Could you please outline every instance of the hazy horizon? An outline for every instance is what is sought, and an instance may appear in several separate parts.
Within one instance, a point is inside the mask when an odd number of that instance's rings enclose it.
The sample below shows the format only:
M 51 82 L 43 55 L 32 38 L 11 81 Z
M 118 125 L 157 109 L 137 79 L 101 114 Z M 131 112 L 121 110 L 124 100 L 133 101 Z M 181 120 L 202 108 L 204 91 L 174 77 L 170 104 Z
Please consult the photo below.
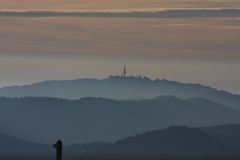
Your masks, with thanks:
M 121 74 L 123 63 L 128 62 L 128 75 L 145 75 L 151 78 L 163 78 L 182 82 L 193 83 L 199 83 L 235 93 L 240 93 L 240 77 L 238 74 L 240 66 L 239 41 L 240 43 L 240 18 L 163 18 L 122 18 L 52 17 L 10 17 L 0 16 L 0 87 L 27 84 L 47 80 L 54 80 L 83 78 L 90 77 L 103 78 L 112 75 Z M 171 9 L 208 9 L 231 8 L 240 8 L 240 2 L 236 0 L 227 1 L 223 0 L 132 0 L 125 1 L 111 0 L 101 0 L 100 4 L 98 0 L 62 0 L 57 2 L 52 0 L 39 1 L 35 0 L 31 0 L 26 3 L 21 3 L 17 0 L 10 0 L 8 1 L 0 0 L 0 11 L 7 10 L 16 10 L 20 11 L 29 10 L 50 10 L 73 11 L 93 10 L 102 11 L 127 11 L 138 10 L 145 11 Z
M 0 66 L 7 65 L 11 65 L 8 61 L 16 61 L 21 64 L 21 68 L 18 67 L 19 63 L 11 70 L 7 69 L 4 73 L 9 75 L 10 79 L 2 79 L 0 87 L 4 87 L 18 85 L 24 85 L 31 84 L 43 81 L 54 80 L 70 80 L 88 78 L 95 78 L 102 79 L 107 78 L 111 75 L 121 75 L 123 70 L 124 58 L 120 61 L 115 59 L 103 61 L 100 57 L 98 61 L 87 58 L 83 59 L 56 59 L 36 58 L 6 58 L 6 56 Z M 184 83 L 199 83 L 206 86 L 210 86 L 220 90 L 223 90 L 239 94 L 239 88 L 236 88 L 238 81 L 234 78 L 235 74 L 238 70 L 238 63 L 232 63 L 226 68 L 223 62 L 207 62 L 166 60 L 151 60 L 153 64 L 151 65 L 145 63 L 143 59 L 136 59 L 138 60 L 131 59 L 132 61 L 127 63 L 127 76 L 146 76 L 152 79 L 164 79 L 176 81 Z M 33 69 L 27 66 L 34 64 L 34 69 L 39 71 L 35 74 L 26 72 Z M 218 73 L 213 79 L 213 72 Z M 226 74 L 221 75 L 222 71 Z M 229 72 L 230 69 L 233 72 Z M 23 75 L 19 75 L 20 72 Z M 189 76 L 190 73 L 193 76 Z

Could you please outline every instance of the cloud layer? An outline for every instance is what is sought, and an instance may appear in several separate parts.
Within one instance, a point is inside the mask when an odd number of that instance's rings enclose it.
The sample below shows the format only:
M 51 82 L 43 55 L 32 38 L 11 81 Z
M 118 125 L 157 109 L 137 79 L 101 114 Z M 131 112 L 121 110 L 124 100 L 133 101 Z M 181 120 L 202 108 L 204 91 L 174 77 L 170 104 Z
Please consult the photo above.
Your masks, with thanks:
M 65 9 L 69 10 L 90 9 L 102 10 L 109 9 L 125 9 L 160 8 L 213 8 L 240 7 L 240 3 L 239 0 L 120 0 L 122 1 L 116 0 L 56 0 L 40 0 L 42 1 L 36 0 L 7 0 L 9 1 L 4 0 L 0 0 L 0 9 Z
M 79 11 L 75 11 L 53 10 L 0 10 L 0 16 L 5 17 L 88 17 L 121 18 L 199 18 L 220 17 L 240 17 L 240 9 L 173 9 L 169 10 L 165 10 L 145 11 L 138 11 L 140 10 L 132 11 Z
M 137 19 L 119 18 L 115 19 L 93 18 L 13 18 L 2 17 L 0 23 L 0 44 L 1 50 L 0 55 L 10 56 L 8 55 L 53 56 L 98 56 L 113 57 L 117 56 L 132 57 L 136 56 L 145 57 L 154 57 L 176 59 L 195 59 L 225 61 L 236 61 L 240 60 L 239 49 L 240 37 L 239 33 L 240 29 L 240 19 Z

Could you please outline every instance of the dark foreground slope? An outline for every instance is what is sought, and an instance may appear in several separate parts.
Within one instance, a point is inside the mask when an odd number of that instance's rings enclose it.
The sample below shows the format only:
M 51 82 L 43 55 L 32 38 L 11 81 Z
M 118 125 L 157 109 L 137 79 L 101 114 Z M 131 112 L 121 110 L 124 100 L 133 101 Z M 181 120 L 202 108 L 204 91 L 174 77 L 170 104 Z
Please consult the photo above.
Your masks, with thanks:
M 217 138 L 220 142 L 233 149 L 239 153 L 240 153 L 240 125 L 232 124 L 234 125 L 222 125 L 218 126 L 206 127 L 200 128 L 202 131 Z
M 78 159 L 102 159 L 106 160 L 117 159 L 155 159 L 206 159 L 236 159 L 239 155 L 239 153 L 235 152 L 224 144 L 214 137 L 198 129 L 185 127 L 172 127 L 167 129 L 154 131 L 124 139 L 112 144 L 106 144 L 100 143 L 77 146 L 77 145 L 66 148 L 67 154 L 70 155 L 75 155 L 71 158 Z
M 168 127 L 174 125 L 203 126 L 226 124 L 235 124 L 240 123 L 240 112 L 214 102 L 200 98 L 184 99 L 168 96 L 164 96 L 153 99 L 136 101 L 134 100 L 126 100 L 122 101 L 99 98 L 85 98 L 75 101 L 52 98 L 0 98 L 0 131 L 21 137 L 27 140 L 42 143 L 48 143 L 54 141 L 59 138 L 63 139 L 65 143 L 69 144 L 76 143 L 87 143 L 97 141 L 111 142 L 132 135 L 145 132 L 151 130 Z
M 19 87 L 17 86 L 12 87 L 8 87 L 0 89 L 0 96 L 13 97 L 23 97 L 27 96 L 46 97 L 54 97 L 72 99 L 78 99 L 84 97 L 104 97 L 116 99 L 139 99 L 152 98 L 163 95 L 170 95 L 175 96 L 181 98 L 187 98 L 200 97 L 208 99 L 233 108 L 240 110 L 240 96 L 232 94 L 228 92 L 223 91 L 219 91 L 210 87 L 203 86 L 198 84 L 186 84 L 173 81 L 164 80 L 152 80 L 146 77 L 127 77 L 125 78 L 117 76 L 112 76 L 109 78 L 100 80 L 94 79 L 81 79 L 77 80 L 55 81 L 50 81 L 33 84 Z
M 137 160 L 141 159 L 146 160 L 157 160 L 161 159 L 178 160 L 193 160 L 191 159 L 200 160 L 234 160 L 240 158 L 240 152 L 237 151 L 238 148 L 230 147 L 228 141 L 233 138 L 238 140 L 240 136 L 235 134 L 229 134 L 228 130 L 238 130 L 239 125 L 225 125 L 223 126 L 217 126 L 201 128 L 192 128 L 181 126 L 170 127 L 166 129 L 151 131 L 126 138 L 113 143 L 101 143 L 99 142 L 81 145 L 64 146 L 63 151 L 63 158 L 66 160 L 110 160 L 114 159 L 119 160 Z M 0 134 L 0 159 L 9 160 L 30 160 L 34 159 L 39 160 L 43 159 L 47 160 L 54 159 L 55 151 L 54 149 L 47 145 L 42 145 L 21 140 L 18 138 L 4 134 Z M 221 131 L 224 140 L 218 137 L 214 137 Z M 212 131 L 210 135 L 203 130 Z
M 50 146 L 36 143 L 29 142 L 21 139 L 17 137 L 1 133 L 0 134 L 0 159 L 3 160 L 29 160 L 33 159 L 37 160 L 41 160 L 42 158 L 53 159 L 55 155 L 54 155 L 53 151 L 54 151 Z

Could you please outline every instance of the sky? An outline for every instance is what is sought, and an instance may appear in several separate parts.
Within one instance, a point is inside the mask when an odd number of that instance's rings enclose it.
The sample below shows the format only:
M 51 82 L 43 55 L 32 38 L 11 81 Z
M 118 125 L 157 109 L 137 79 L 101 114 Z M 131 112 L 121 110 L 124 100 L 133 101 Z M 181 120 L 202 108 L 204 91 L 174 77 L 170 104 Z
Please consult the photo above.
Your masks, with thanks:
M 239 73 L 240 65 L 240 18 L 197 18 L 183 19 L 173 18 L 169 19 L 133 18 L 99 18 L 69 17 L 39 17 L 35 18 L 13 17 L 0 17 L 0 87 L 6 86 L 27 84 L 45 80 L 60 79 L 72 79 L 89 77 L 104 78 L 110 75 L 121 74 L 124 62 L 127 62 L 128 75 L 145 75 L 154 78 L 167 79 L 190 83 L 199 83 L 235 93 L 240 93 L 240 77 Z M 99 10 L 103 11 L 110 10 L 112 11 L 178 9 L 215 8 L 240 8 L 240 4 L 239 0 L 140 0 L 60 0 L 56 1 L 50 0 L 0 0 L 0 10 L 65 10 L 63 11 Z
M 40 0 L 42 1 L 36 0 L 0 0 L 0 8 L 3 9 L 46 9 L 75 10 L 96 10 L 129 9 L 141 9 L 158 8 L 156 9 L 165 8 L 230 8 L 239 8 L 240 4 L 239 0 L 120 0 L 65 0 Z

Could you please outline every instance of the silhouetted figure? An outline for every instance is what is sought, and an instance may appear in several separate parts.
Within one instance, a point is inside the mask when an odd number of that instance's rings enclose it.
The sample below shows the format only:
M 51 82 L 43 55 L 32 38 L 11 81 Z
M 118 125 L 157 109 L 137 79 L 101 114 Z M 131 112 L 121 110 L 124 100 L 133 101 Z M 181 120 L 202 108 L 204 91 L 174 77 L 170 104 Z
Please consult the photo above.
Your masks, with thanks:
M 62 160 L 62 141 L 60 140 L 59 139 L 55 145 L 54 143 L 54 148 L 56 148 L 56 160 Z
M 126 63 L 124 63 L 124 67 L 123 76 L 126 77 L 127 72 Z

